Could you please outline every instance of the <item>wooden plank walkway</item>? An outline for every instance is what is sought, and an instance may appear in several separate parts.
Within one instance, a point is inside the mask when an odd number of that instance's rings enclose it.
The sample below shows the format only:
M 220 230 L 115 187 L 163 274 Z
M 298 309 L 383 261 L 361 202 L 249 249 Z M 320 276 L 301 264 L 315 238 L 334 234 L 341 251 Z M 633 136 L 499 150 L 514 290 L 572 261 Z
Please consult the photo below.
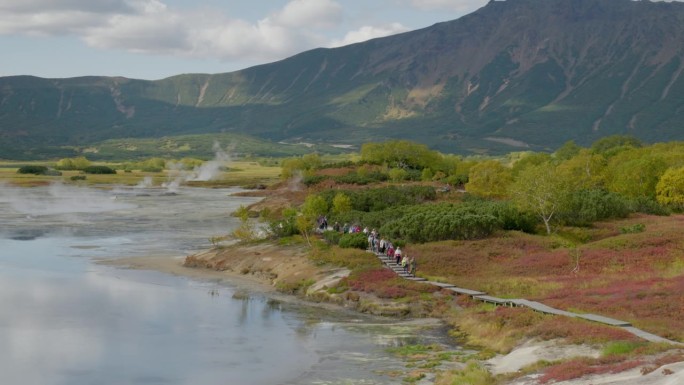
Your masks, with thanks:
M 449 290 L 461 295 L 467 295 L 477 300 L 501 306 L 519 306 L 526 307 L 545 314 L 564 316 L 574 318 L 579 318 L 612 326 L 619 327 L 629 332 L 638 337 L 651 342 L 666 343 L 682 346 L 684 346 L 684 343 L 667 339 L 644 331 L 634 327 L 628 322 L 593 314 L 583 314 L 570 312 L 553 308 L 541 303 L 524 299 L 504 299 L 487 295 L 487 293 L 474 290 L 456 287 L 455 285 L 447 283 L 432 281 L 419 277 L 414 277 L 404 272 L 404 268 L 395 263 L 394 259 L 389 258 L 382 254 L 373 252 L 383 263 L 386 267 L 392 270 L 398 275 L 408 280 L 423 282 Z

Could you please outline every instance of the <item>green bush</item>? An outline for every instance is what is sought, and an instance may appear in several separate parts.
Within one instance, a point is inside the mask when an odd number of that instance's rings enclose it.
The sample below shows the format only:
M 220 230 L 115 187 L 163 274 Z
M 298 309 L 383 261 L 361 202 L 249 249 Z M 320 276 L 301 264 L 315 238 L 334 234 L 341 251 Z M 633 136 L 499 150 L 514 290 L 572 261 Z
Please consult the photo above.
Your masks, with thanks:
M 635 224 L 631 226 L 627 226 L 623 227 L 620 228 L 620 232 L 623 234 L 636 233 L 640 233 L 644 231 L 645 229 L 645 225 L 640 223 L 639 224 Z
M 343 237 L 341 233 L 337 231 L 324 231 L 322 235 L 325 240 L 329 243 L 334 245 L 338 245 L 341 237 Z
M 339 246 L 343 248 L 351 248 L 366 249 L 368 245 L 368 238 L 366 234 L 362 233 L 355 233 L 351 234 L 345 234 L 340 237 L 339 242 Z
M 471 199 L 459 204 L 449 203 L 444 203 L 410 206 L 400 218 L 388 222 L 380 228 L 380 233 L 394 239 L 404 239 L 410 242 L 420 243 L 443 240 L 476 239 L 485 237 L 500 229 L 511 229 L 532 232 L 537 221 L 529 214 L 520 212 L 508 203 Z
M 24 166 L 19 168 L 17 172 L 17 173 L 22 174 L 27 174 L 44 175 L 48 172 L 48 168 L 46 166 L 28 165 L 29 166 Z
M 670 213 L 668 210 L 653 199 L 648 197 L 637 197 L 630 201 L 630 206 L 632 211 L 637 212 L 654 215 L 665 216 L 669 215 Z
M 623 196 L 603 190 L 582 190 L 570 195 L 567 206 L 562 209 L 557 218 L 566 225 L 577 226 L 587 226 L 597 221 L 614 218 L 625 218 L 633 211 L 629 203 Z
M 353 210 L 367 212 L 380 211 L 392 207 L 422 203 L 436 199 L 436 192 L 434 188 L 430 186 L 409 186 L 401 187 L 392 186 L 388 187 L 360 190 L 328 190 L 319 194 L 327 201 L 329 207 L 332 207 L 332 202 L 336 194 L 343 193 L 349 197 L 351 201 Z
M 86 180 L 86 176 L 84 175 L 73 175 L 75 176 L 71 176 L 70 179 L 71 181 L 75 181 Z
M 116 174 L 116 170 L 106 166 L 90 166 L 83 169 L 83 171 L 87 174 Z
M 307 186 L 310 186 L 315 185 L 325 180 L 329 179 L 329 177 L 321 175 L 307 175 L 309 176 L 305 176 L 302 180 L 302 183 Z

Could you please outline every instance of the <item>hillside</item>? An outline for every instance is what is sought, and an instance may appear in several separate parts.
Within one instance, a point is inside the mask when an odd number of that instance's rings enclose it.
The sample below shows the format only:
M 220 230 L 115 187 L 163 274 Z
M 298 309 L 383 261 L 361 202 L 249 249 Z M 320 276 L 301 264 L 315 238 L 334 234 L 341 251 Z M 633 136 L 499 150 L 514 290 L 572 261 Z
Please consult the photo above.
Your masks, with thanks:
M 4 157 L 27 157 L 67 145 L 83 146 L 114 138 L 143 138 L 221 132 L 247 134 L 275 141 L 301 141 L 355 144 L 388 138 L 404 138 L 423 142 L 445 152 L 474 153 L 498 153 L 524 149 L 553 149 L 571 138 L 584 145 L 601 137 L 618 133 L 634 135 L 646 141 L 666 141 L 684 138 L 680 123 L 684 114 L 684 3 L 619 0 L 495 0 L 470 15 L 423 29 L 335 49 L 316 49 L 273 63 L 224 74 L 187 74 L 156 81 L 95 77 L 48 79 L 29 77 L 0 77 L 0 150 Z

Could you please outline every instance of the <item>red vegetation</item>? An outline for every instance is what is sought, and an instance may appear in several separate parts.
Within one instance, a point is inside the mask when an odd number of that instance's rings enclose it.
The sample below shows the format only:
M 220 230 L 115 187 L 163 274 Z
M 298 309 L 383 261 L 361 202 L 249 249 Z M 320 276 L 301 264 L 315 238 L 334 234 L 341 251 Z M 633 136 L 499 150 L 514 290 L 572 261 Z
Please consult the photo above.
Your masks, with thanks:
M 385 268 L 379 268 L 356 272 L 342 281 L 341 284 L 348 286 L 351 290 L 372 293 L 381 298 L 387 298 L 394 299 L 417 295 L 421 293 L 432 293 L 440 290 L 440 288 L 435 286 L 416 282 L 408 281 L 398 277 L 393 271 Z
M 437 277 L 461 287 L 485 291 L 491 295 L 508 298 L 515 297 L 531 299 L 563 310 L 592 313 L 628 321 L 641 328 L 668 338 L 684 341 L 684 239 L 681 235 L 684 214 L 665 217 L 641 215 L 628 219 L 597 224 L 593 229 L 583 229 L 588 243 L 569 248 L 568 242 L 559 237 L 536 236 L 514 232 L 502 234 L 498 237 L 474 241 L 451 241 L 409 246 L 405 249 L 409 254 L 418 255 L 419 272 L 426 276 Z M 619 229 L 643 223 L 646 229 L 643 233 L 622 234 Z
M 609 373 L 619 373 L 643 365 L 643 361 L 638 360 L 619 362 L 610 362 L 610 359 L 602 359 L 596 360 L 588 358 L 580 358 L 569 361 L 547 368 L 542 376 L 539 380 L 540 383 L 545 384 L 553 381 L 557 382 L 570 380 L 588 375 L 597 375 Z

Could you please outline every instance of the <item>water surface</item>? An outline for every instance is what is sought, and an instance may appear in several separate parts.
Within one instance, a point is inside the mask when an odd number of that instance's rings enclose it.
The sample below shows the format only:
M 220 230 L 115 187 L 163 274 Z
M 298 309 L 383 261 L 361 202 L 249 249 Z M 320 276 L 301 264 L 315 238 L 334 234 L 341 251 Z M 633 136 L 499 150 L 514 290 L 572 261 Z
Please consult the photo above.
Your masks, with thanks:
M 253 198 L 231 197 L 233 190 L 181 189 L 174 195 L 160 189 L 121 188 L 109 190 L 54 186 L 25 189 L 0 186 L 0 372 L 6 384 L 261 384 L 384 384 L 401 383 L 385 374 L 404 365 L 386 353 L 386 347 L 411 342 L 443 342 L 440 330 L 423 330 L 341 312 L 330 312 L 301 305 L 282 304 L 255 293 L 243 299 L 233 299 L 234 287 L 196 281 L 155 272 L 118 269 L 93 263 L 95 259 L 153 255 L 170 256 L 184 255 L 208 247 L 208 237 L 227 233 L 238 224 L 228 214 L 239 206 L 253 202 Z

